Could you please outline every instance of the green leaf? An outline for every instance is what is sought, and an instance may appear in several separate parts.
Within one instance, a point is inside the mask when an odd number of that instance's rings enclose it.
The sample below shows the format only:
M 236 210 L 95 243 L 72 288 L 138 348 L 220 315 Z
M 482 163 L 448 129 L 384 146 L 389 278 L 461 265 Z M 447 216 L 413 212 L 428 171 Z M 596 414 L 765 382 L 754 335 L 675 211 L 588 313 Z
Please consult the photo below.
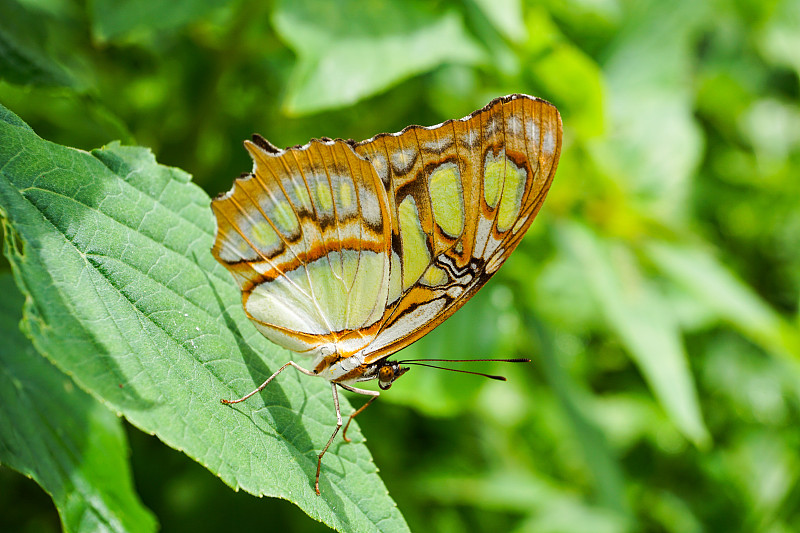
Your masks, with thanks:
M 551 334 L 529 313 L 525 320 L 529 331 L 536 332 L 541 349 L 539 360 L 543 372 L 566 416 L 580 446 L 586 463 L 592 473 L 599 501 L 607 508 L 619 514 L 618 518 L 631 519 L 631 513 L 624 496 L 623 474 L 619 463 L 615 458 L 604 435 L 588 415 L 590 402 L 590 395 L 578 385 L 561 366 L 556 355 L 555 345 Z
M 511 531 L 518 532 L 559 532 L 590 531 L 598 533 L 624 532 L 631 530 L 628 518 L 613 510 L 596 505 L 588 505 L 579 499 L 575 494 L 542 479 L 538 475 L 521 469 L 513 470 L 497 470 L 489 475 L 478 477 L 469 477 L 462 475 L 444 475 L 435 473 L 427 476 L 423 487 L 428 499 L 452 506 L 456 504 L 475 508 L 499 511 L 511 510 L 525 515 L 519 527 Z
M 563 43 L 551 47 L 546 55 L 532 62 L 531 68 L 539 84 L 548 90 L 548 94 L 559 95 L 558 105 L 564 116 L 564 121 L 577 136 L 590 138 L 602 134 L 604 122 L 603 87 L 602 72 L 593 60 L 575 46 Z M 551 74 L 558 71 L 557 77 Z
M 232 408 L 220 404 L 220 399 L 240 397 L 257 386 L 291 356 L 265 340 L 243 315 L 240 295 L 230 275 L 210 255 L 214 227 L 207 195 L 190 182 L 190 176 L 177 169 L 159 166 L 147 149 L 113 145 L 88 153 L 48 143 L 37 136 L 4 108 L 0 108 L 0 203 L 5 219 L 7 254 L 26 296 L 25 326 L 37 349 L 89 391 L 139 427 L 200 462 L 231 486 L 255 494 L 289 499 L 311 516 L 339 530 L 405 530 L 406 525 L 382 483 L 357 427 L 353 433 L 355 443 L 334 442 L 323 462 L 320 497 L 313 492 L 318 453 L 332 433 L 336 419 L 327 383 L 296 374 L 290 369 L 257 396 Z
M 560 240 L 574 255 L 582 265 L 594 297 L 602 309 L 609 325 L 620 338 L 639 367 L 657 399 L 683 434 L 698 445 L 706 445 L 710 439 L 703 421 L 697 395 L 677 323 L 672 313 L 654 286 L 644 276 L 630 250 L 621 245 L 604 241 L 581 224 L 559 226 Z
M 519 43 L 527 37 L 527 30 L 523 22 L 524 19 L 522 9 L 522 5 L 520 0 L 473 0 L 493 26 L 508 40 Z
M 699 247 L 655 242 L 647 245 L 645 250 L 655 263 L 669 276 L 686 288 L 721 318 L 735 326 L 738 330 L 768 351 L 795 359 L 800 358 L 800 330 L 786 321 L 707 250 Z
M 121 41 L 137 34 L 179 29 L 189 23 L 206 15 L 212 10 L 226 4 L 226 0 L 177 0 L 166 2 L 152 2 L 145 0 L 93 0 L 88 4 L 93 23 L 93 35 L 100 41 Z
M 691 0 L 666 3 L 650 0 L 639 4 L 628 13 L 628 17 L 610 49 L 604 67 L 608 90 L 609 135 L 591 145 L 598 166 L 630 192 L 640 205 L 655 216 L 666 221 L 683 220 L 686 215 L 687 198 L 690 179 L 700 160 L 703 141 L 692 111 L 691 77 L 692 73 L 692 48 L 696 45 L 707 11 Z
M 769 10 L 771 15 L 759 32 L 758 43 L 766 58 L 780 64 L 786 65 L 794 69 L 796 73 L 800 75 L 800 58 L 797 53 L 800 42 L 800 4 L 791 0 L 782 0 L 775 3 L 774 7 Z
M 59 13 L 55 16 L 45 12 L 33 9 L 14 0 L 0 1 L 0 77 L 13 83 L 22 85 L 63 86 L 79 89 L 84 85 L 76 71 L 76 24 L 67 13 Z
M 0 355 L 0 462 L 35 480 L 53 498 L 65 531 L 156 531 L 156 520 L 142 505 L 135 492 L 127 459 L 128 449 L 125 434 L 119 419 L 93 398 L 75 386 L 74 382 L 38 354 L 19 329 L 24 299 L 15 286 L 12 277 L 8 273 L 0 275 L 0 336 L 4 340 Z
M 562 114 L 563 121 L 576 139 L 591 139 L 603 134 L 605 106 L 604 97 L 604 75 L 596 61 L 586 52 L 566 39 L 561 30 L 561 19 L 558 25 L 548 12 L 542 9 L 529 9 L 526 17 L 527 33 L 531 37 L 522 45 L 525 55 L 522 60 L 525 74 L 530 77 L 529 84 L 535 87 L 541 87 L 545 92 L 539 95 L 551 98 Z
M 453 11 L 437 12 L 422 2 L 363 2 L 359 0 L 320 3 L 312 0 L 284 0 L 278 4 L 273 17 L 274 26 L 281 37 L 298 55 L 298 64 L 295 68 L 288 88 L 284 107 L 287 113 L 298 115 L 349 105 L 385 89 L 405 79 L 431 70 L 445 63 L 475 63 L 482 59 L 483 52 L 468 34 L 460 15 Z

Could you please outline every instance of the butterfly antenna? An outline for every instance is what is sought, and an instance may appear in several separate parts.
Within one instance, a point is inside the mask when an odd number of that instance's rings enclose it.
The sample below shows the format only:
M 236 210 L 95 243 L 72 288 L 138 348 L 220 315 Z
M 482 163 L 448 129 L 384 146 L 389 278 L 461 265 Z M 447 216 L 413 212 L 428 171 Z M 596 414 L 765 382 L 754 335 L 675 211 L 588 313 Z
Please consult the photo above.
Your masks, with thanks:
M 516 358 L 518 359 L 421 359 L 398 361 L 399 364 L 404 364 L 415 365 L 455 372 L 476 375 L 496 380 L 507 381 L 507 377 L 484 373 L 451 368 L 427 364 L 427 362 L 504 362 L 519 363 L 530 362 L 530 359 Z

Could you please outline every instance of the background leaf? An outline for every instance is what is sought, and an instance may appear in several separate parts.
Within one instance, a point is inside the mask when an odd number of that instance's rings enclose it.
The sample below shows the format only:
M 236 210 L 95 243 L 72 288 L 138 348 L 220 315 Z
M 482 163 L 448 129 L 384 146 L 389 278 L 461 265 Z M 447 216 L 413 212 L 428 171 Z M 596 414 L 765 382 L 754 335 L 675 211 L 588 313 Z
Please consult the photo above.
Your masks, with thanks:
M 590 288 L 610 327 L 616 331 L 649 383 L 655 394 L 678 427 L 691 439 L 701 445 L 707 445 L 709 436 L 703 421 L 696 392 L 677 324 L 669 308 L 665 306 L 655 287 L 641 273 L 635 259 L 624 247 L 603 242 L 585 228 L 574 225 L 560 228 L 566 245 L 577 257 L 587 275 Z
M 686 246 L 681 247 L 653 241 L 646 250 L 662 269 L 694 294 L 700 300 L 721 318 L 735 325 L 742 333 L 763 344 L 764 348 L 780 355 L 796 358 L 800 357 L 800 339 L 797 335 L 797 330 L 787 323 L 772 309 L 705 250 Z
M 101 41 L 135 39 L 143 34 L 163 30 L 172 31 L 181 27 L 192 21 L 202 17 L 215 8 L 225 5 L 223 0 L 178 0 L 173 2 L 153 3 L 136 0 L 111 1 L 105 0 L 93 0 L 89 2 L 94 37 Z
M 629 191 L 644 208 L 661 217 L 684 217 L 689 180 L 700 158 L 702 141 L 691 113 L 691 98 L 688 85 L 690 73 L 690 47 L 706 15 L 705 10 L 688 1 L 675 2 L 668 6 L 655 0 L 641 4 L 632 12 L 610 48 L 604 67 L 609 91 L 609 136 L 599 144 L 594 154 L 604 171 Z M 603 143 L 614 143 L 614 149 Z
M 437 13 L 416 0 L 401 5 L 390 2 L 363 3 L 357 0 L 324 4 L 311 1 L 282 1 L 273 16 L 276 30 L 298 55 L 299 62 L 294 71 L 285 103 L 286 112 L 293 114 L 304 114 L 354 103 L 413 75 L 428 71 L 446 62 L 474 63 L 481 59 L 481 51 L 466 32 L 461 17 L 454 11 Z M 392 20 L 392 25 L 383 25 L 386 20 Z M 385 57 L 393 57 L 388 63 Z
M 527 31 L 524 25 L 522 7 L 520 0 L 506 0 L 491 2 L 487 0 L 474 0 L 476 5 L 480 8 L 484 15 L 496 28 L 503 36 L 512 41 L 518 42 L 524 40 L 527 35 Z
M 39 6 L 9 0 L 0 4 L 0 77 L 15 83 L 48 86 L 65 86 L 80 90 L 85 87 L 86 80 L 81 78 L 86 74 L 81 70 L 80 58 L 70 55 L 66 48 L 73 48 L 80 40 L 74 10 L 64 5 L 55 5 L 49 10 L 44 5 Z

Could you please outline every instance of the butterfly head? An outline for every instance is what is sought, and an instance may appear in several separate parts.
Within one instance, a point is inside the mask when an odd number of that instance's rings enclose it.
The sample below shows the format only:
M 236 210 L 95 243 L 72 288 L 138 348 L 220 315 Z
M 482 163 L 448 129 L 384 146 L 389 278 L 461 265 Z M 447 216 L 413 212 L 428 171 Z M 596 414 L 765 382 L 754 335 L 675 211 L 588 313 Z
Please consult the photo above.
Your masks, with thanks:
M 379 368 L 377 370 L 377 378 L 379 383 L 379 387 L 383 390 L 388 390 L 396 379 L 397 379 L 409 370 L 411 367 L 402 367 L 399 362 L 393 361 L 388 361 L 384 360 L 380 364 Z

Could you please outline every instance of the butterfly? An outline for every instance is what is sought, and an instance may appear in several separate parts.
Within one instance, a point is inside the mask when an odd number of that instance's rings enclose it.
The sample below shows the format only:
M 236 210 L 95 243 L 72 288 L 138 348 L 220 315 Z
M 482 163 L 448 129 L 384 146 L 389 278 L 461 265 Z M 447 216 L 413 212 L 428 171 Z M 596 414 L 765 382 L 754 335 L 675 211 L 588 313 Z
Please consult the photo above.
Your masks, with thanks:
M 322 377 L 331 383 L 337 418 L 336 428 L 318 457 L 315 488 L 318 495 L 322 458 L 342 426 L 337 387 L 372 397 L 350 416 L 343 437 L 351 420 L 379 396 L 379 392 L 354 387 L 355 383 L 376 380 L 383 391 L 410 368 L 403 364 L 454 360 L 430 359 L 391 362 L 388 357 L 430 332 L 463 305 L 490 279 L 518 244 L 538 212 L 551 185 L 560 154 L 562 131 L 560 114 L 551 103 L 527 95 L 515 94 L 498 98 L 468 116 L 429 127 L 410 126 L 395 134 L 383 133 L 364 141 L 323 138 L 282 150 L 257 135 L 244 143 L 254 162 L 253 171 L 236 179 L 233 189 L 211 202 L 218 225 L 212 255 L 231 272 L 241 290 L 244 310 L 257 329 L 271 341 L 307 358 L 309 368 L 289 360 L 252 393 L 236 400 L 222 400 L 226 405 L 243 401 L 260 391 L 289 365 L 306 375 Z M 498 379 L 503 377 L 456 370 Z

